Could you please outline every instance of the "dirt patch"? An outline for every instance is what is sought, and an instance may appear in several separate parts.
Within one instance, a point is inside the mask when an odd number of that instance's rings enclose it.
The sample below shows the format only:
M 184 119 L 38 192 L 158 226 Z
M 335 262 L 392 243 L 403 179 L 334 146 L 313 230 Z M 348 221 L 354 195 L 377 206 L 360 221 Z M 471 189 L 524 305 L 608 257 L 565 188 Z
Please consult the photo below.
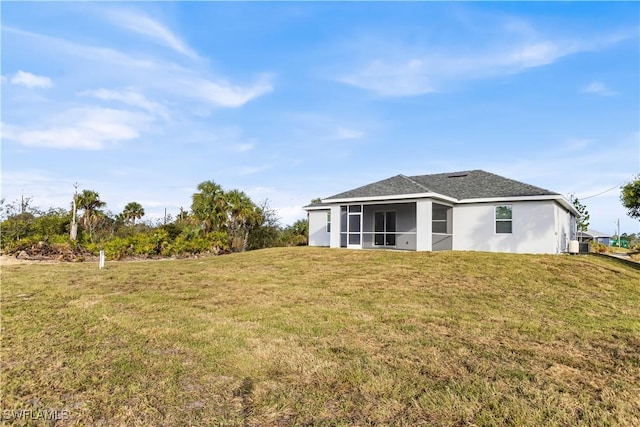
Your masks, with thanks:
M 51 260 L 38 260 L 20 259 L 14 256 L 4 255 L 0 255 L 0 266 L 8 266 L 20 264 L 46 263 L 50 264 L 54 264 L 60 261 L 49 259 Z

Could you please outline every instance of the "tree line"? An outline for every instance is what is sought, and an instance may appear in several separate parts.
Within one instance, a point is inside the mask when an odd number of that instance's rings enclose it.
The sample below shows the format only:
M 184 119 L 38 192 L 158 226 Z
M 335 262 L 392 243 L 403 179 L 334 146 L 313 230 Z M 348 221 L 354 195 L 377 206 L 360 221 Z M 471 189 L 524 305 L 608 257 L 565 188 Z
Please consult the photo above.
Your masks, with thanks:
M 97 191 L 86 189 L 76 193 L 72 198 L 70 209 L 54 208 L 44 211 L 34 206 L 30 197 L 22 198 L 11 203 L 0 201 L 2 218 L 0 225 L 2 234 L 1 246 L 4 253 L 17 254 L 37 247 L 40 252 L 54 255 L 64 252 L 70 252 L 97 255 L 100 250 L 104 250 L 108 259 L 122 259 L 128 257 L 189 256 L 207 253 L 228 253 L 279 246 L 307 245 L 308 227 L 307 221 L 302 219 L 289 226 L 282 227 L 278 216 L 266 200 L 256 204 L 245 192 L 235 189 L 227 191 L 213 181 L 206 181 L 199 184 L 196 191 L 192 196 L 190 210 L 181 209 L 174 217 L 170 216 L 154 222 L 142 220 L 145 214 L 144 206 L 134 201 L 126 204 L 122 212 L 115 214 L 106 209 L 107 204 Z

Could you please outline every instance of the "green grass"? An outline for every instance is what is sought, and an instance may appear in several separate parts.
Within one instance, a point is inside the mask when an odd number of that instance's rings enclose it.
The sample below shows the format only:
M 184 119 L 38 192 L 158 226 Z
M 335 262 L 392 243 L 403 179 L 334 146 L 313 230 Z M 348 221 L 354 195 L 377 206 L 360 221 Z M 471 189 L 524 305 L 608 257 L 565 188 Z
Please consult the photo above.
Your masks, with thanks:
M 6 420 L 8 411 L 27 410 L 67 411 L 68 417 L 56 425 L 210 425 L 249 426 L 290 425 L 350 426 L 395 425 L 532 425 L 640 425 L 640 271 L 603 258 L 591 256 L 538 256 L 455 252 L 423 253 L 333 250 L 317 248 L 284 248 L 194 260 L 110 263 L 101 272 L 95 264 L 14 265 L 2 267 L 1 411 Z M 15 425 L 36 424 L 42 421 L 19 419 Z

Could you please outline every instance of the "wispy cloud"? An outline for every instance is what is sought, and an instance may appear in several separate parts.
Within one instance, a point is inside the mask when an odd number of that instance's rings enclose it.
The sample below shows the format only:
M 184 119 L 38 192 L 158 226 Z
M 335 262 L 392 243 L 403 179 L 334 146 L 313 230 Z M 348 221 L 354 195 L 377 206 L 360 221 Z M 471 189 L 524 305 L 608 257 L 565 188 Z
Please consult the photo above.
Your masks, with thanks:
M 373 41 L 368 38 L 351 48 L 357 54 L 351 55 L 360 58 L 359 62 L 351 66 L 351 71 L 337 73 L 336 81 L 370 91 L 381 97 L 399 97 L 416 96 L 445 90 L 450 84 L 455 82 L 497 77 L 521 73 L 534 68 L 550 65 L 566 57 L 577 53 L 600 50 L 634 36 L 622 33 L 584 39 L 560 37 L 541 36 L 530 26 L 519 22 L 517 31 L 508 26 L 503 26 L 505 33 L 500 37 L 475 34 L 477 38 L 486 42 L 472 49 L 468 46 L 460 46 L 453 42 L 450 46 L 444 45 L 415 46 L 415 41 Z M 371 45 L 378 45 L 375 49 Z
M 161 23 L 141 13 L 131 10 L 112 10 L 106 15 L 113 24 L 148 37 L 158 43 L 166 46 L 192 59 L 198 59 L 198 54 L 176 35 Z
M 102 75 L 108 74 L 112 77 L 104 77 L 114 81 L 125 81 L 129 85 L 164 93 L 181 99 L 188 98 L 202 102 L 209 106 L 232 108 L 239 107 L 274 90 L 273 75 L 268 73 L 261 73 L 252 83 L 241 85 L 230 81 L 199 66 L 191 68 L 148 55 L 131 55 L 113 48 L 86 45 L 54 37 L 3 26 L 3 31 L 23 37 L 23 41 L 29 40 L 33 45 L 33 49 L 44 57 L 50 57 L 52 61 L 60 61 L 66 68 L 82 67 L 88 62 L 100 64 L 96 71 Z M 69 57 L 82 59 L 82 61 L 73 60 Z
M 305 140 L 334 141 L 359 140 L 365 136 L 365 132 L 357 128 L 357 126 L 352 124 L 348 124 L 341 120 L 326 115 L 309 113 L 296 113 L 291 115 L 292 127 L 297 135 Z
M 2 124 L 3 139 L 16 141 L 23 145 L 31 147 L 41 147 L 61 149 L 73 149 L 96 150 L 103 149 L 110 143 L 132 140 L 138 137 L 142 129 L 146 128 L 152 120 L 148 115 L 121 110 L 101 108 L 79 108 L 69 110 L 49 120 L 49 125 L 28 127 Z
M 111 100 L 121 102 L 128 105 L 140 108 L 155 115 L 157 115 L 167 120 L 169 119 L 169 114 L 167 108 L 162 104 L 149 100 L 142 94 L 132 90 L 117 91 L 101 88 L 103 89 L 81 91 L 78 95 L 83 96 L 90 96 L 98 99 L 110 101 Z
M 601 82 L 594 81 L 584 86 L 581 90 L 582 93 L 592 94 L 602 96 L 614 96 L 618 94 L 617 92 L 611 89 Z
M 428 65 L 422 60 L 413 58 L 401 63 L 390 63 L 380 60 L 374 60 L 361 69 L 339 78 L 341 82 L 364 89 L 372 91 L 378 95 L 383 96 L 409 96 L 426 94 L 435 91 L 434 87 L 429 78 Z
M 52 82 L 50 78 L 45 76 L 38 76 L 31 73 L 20 70 L 12 77 L 10 81 L 12 84 L 21 85 L 25 86 L 29 88 L 48 88 L 52 86 Z
M 58 61 L 63 57 L 66 59 L 70 56 L 83 59 L 83 60 L 127 68 L 136 68 L 153 69 L 158 65 L 153 61 L 126 54 L 116 49 L 94 46 L 73 42 L 60 38 L 3 25 L 2 31 L 15 35 L 22 36 L 22 42 L 25 43 L 31 42 L 31 47 L 44 55 L 54 56 Z
M 254 99 L 272 91 L 273 89 L 272 79 L 270 75 L 263 75 L 254 83 L 249 86 L 241 86 L 233 84 L 223 79 L 213 80 L 201 78 L 193 78 L 178 80 L 178 83 L 190 96 L 201 99 L 213 104 L 224 107 L 239 107 Z
M 234 146 L 236 152 L 246 152 L 250 151 L 254 148 L 255 144 L 253 143 L 239 143 Z
M 336 132 L 335 139 L 340 140 L 351 140 L 360 139 L 364 136 L 364 132 L 347 128 L 342 126 L 339 126 Z
M 236 172 L 240 175 L 251 175 L 260 173 L 270 169 L 272 167 L 269 165 L 264 164 L 266 165 L 254 166 L 248 166 L 242 167 Z

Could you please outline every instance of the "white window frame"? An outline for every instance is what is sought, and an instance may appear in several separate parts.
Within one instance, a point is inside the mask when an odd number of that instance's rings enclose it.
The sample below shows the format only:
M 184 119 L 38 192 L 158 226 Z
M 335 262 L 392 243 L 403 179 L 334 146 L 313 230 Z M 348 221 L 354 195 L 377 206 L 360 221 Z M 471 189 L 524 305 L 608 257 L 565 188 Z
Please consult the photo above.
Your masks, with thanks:
M 326 213 L 326 232 L 329 233 L 331 232 L 331 211 L 330 211 Z
M 499 235 L 508 235 L 513 234 L 513 204 L 501 204 L 499 205 L 494 205 L 494 234 Z M 509 207 L 511 214 L 511 218 L 507 219 L 498 218 L 497 212 L 499 207 Z M 498 222 L 507 222 L 511 223 L 511 232 L 498 232 Z
M 432 216 L 432 234 L 446 235 L 450 235 L 452 234 L 448 233 L 449 227 L 449 218 L 448 209 L 451 209 L 451 207 L 447 205 L 443 205 L 438 203 L 439 206 L 442 206 L 446 208 L 445 211 L 445 219 L 433 219 L 433 213 Z M 433 227 L 434 223 L 439 224 L 445 224 L 445 232 L 435 232 Z M 432 206 L 432 213 L 433 211 L 434 210 Z M 435 202 L 434 205 L 436 204 Z

